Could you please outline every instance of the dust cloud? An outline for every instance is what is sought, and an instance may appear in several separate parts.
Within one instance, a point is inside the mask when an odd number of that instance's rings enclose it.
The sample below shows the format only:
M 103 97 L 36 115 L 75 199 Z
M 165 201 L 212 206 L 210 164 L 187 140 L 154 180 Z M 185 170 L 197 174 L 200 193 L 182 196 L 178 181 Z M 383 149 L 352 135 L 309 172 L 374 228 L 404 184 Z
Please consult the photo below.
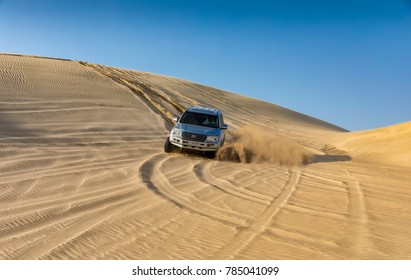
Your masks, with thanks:
M 218 152 L 216 156 L 216 160 L 246 163 L 266 163 L 290 166 L 302 165 L 308 163 L 310 159 L 310 155 L 299 145 L 295 142 L 283 136 L 274 130 L 252 126 L 246 126 L 238 130 L 229 143 L 226 143 Z

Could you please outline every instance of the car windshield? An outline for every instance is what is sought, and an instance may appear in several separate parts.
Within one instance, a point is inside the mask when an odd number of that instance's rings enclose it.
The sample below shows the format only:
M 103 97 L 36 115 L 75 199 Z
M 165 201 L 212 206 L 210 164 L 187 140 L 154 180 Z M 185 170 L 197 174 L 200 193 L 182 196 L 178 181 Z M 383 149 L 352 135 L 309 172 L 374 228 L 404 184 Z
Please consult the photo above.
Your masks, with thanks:
M 218 128 L 219 126 L 218 117 L 216 116 L 191 112 L 186 112 L 181 118 L 180 123 L 184 123 L 194 125 L 204 126 L 214 128 Z

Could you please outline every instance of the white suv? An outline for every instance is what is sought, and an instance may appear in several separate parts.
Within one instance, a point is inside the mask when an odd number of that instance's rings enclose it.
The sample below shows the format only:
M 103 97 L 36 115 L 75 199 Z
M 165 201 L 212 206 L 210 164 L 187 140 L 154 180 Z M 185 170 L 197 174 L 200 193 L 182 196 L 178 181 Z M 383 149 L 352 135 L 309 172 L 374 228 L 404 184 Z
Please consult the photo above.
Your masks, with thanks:
M 193 150 L 205 152 L 210 158 L 214 158 L 217 151 L 224 143 L 225 135 L 228 125 L 224 124 L 223 115 L 221 111 L 217 109 L 202 107 L 198 106 L 194 106 L 187 109 L 180 118 L 176 115 L 174 119 L 177 123 L 171 131 L 169 136 L 166 140 L 164 146 L 164 151 L 168 153 L 172 152 L 177 146 L 181 149 Z

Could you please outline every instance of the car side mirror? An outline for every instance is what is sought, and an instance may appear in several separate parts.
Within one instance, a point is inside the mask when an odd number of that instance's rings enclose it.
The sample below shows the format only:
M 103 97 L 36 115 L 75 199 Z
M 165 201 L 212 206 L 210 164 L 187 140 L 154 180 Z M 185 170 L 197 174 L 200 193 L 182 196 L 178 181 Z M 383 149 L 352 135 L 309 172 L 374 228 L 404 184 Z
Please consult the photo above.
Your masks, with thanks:
M 228 129 L 228 125 L 227 124 L 223 124 L 221 128 L 221 129 L 225 130 Z
M 178 122 L 179 118 L 179 116 L 175 115 L 174 114 L 173 119 L 174 122 Z

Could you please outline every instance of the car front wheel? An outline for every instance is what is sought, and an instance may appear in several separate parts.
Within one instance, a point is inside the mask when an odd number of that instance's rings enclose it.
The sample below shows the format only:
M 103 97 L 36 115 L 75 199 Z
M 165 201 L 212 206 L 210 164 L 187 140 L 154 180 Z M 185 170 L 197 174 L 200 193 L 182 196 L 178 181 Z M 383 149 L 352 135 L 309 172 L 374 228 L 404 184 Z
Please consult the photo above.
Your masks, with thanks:
M 169 153 L 173 152 L 174 148 L 174 147 L 169 140 L 169 138 L 168 136 L 164 144 L 164 152 Z

